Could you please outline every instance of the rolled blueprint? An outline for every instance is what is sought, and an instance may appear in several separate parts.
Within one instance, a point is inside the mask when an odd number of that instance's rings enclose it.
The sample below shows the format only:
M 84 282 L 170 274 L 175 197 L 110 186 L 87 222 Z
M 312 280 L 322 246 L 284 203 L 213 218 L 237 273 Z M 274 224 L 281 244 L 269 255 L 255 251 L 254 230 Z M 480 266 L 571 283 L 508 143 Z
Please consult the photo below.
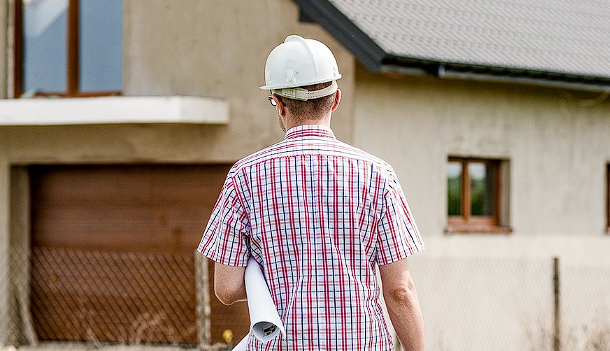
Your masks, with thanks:
M 247 335 L 231 350 L 234 351 L 247 351 L 248 343 L 248 335 Z
M 260 341 L 266 342 L 276 337 L 280 332 L 285 336 L 285 330 L 274 303 L 271 296 L 267 283 L 257 262 L 251 257 L 248 262 L 245 272 L 245 285 L 246 289 L 252 334 Z M 237 344 L 233 351 L 246 351 L 248 342 L 248 336 L 247 336 Z

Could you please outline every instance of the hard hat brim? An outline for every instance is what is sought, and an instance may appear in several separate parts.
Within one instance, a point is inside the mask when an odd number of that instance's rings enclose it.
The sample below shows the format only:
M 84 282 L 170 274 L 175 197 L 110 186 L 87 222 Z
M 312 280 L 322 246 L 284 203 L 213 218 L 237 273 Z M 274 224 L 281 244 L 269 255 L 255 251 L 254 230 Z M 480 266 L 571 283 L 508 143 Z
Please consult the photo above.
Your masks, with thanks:
M 296 88 L 301 86 L 303 85 L 276 84 L 278 85 L 268 85 L 260 86 L 259 89 L 264 90 L 270 90 L 286 88 Z M 311 85 L 328 82 L 334 81 L 339 79 L 342 78 L 342 74 L 337 74 L 332 80 L 324 79 L 318 81 L 308 82 L 309 84 L 306 85 Z

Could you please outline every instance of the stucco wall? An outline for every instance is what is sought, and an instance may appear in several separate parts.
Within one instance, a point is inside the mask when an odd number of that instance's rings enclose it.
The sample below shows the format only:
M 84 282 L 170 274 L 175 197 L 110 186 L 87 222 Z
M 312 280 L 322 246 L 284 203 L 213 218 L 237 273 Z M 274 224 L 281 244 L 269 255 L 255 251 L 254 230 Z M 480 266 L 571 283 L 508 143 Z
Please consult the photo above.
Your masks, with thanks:
M 507 159 L 509 163 L 509 223 L 514 231 L 513 236 L 567 235 L 586 236 L 602 236 L 605 228 L 605 168 L 610 159 L 610 98 L 594 100 L 600 94 L 571 92 L 523 86 L 447 80 L 413 76 L 396 79 L 371 74 L 363 68 L 359 68 L 357 82 L 354 143 L 391 162 L 400 176 L 409 200 L 416 213 L 419 226 L 429 236 L 442 236 L 446 221 L 446 164 L 448 156 L 484 157 Z
M 7 35 L 8 29 L 8 1 L 6 0 L 4 1 L 0 1 L 0 98 L 7 98 L 7 68 L 8 70 L 7 63 L 8 46 L 7 43 L 8 39 Z
M 357 70 L 354 140 L 356 145 L 390 162 L 396 170 L 426 245 L 426 250 L 410 259 L 410 267 L 418 292 L 424 315 L 428 348 L 438 350 L 503 350 L 552 349 L 553 326 L 553 256 L 560 259 L 562 343 L 568 348 L 600 341 L 589 330 L 607 332 L 609 325 L 598 317 L 607 315 L 610 304 L 605 276 L 610 273 L 610 236 L 605 234 L 606 166 L 610 161 L 610 97 L 591 100 L 600 94 L 571 92 L 527 86 L 444 80 L 421 76 L 387 77 L 372 74 L 359 66 Z M 446 162 L 449 156 L 504 158 L 509 161 L 509 224 L 513 230 L 513 234 L 445 234 L 446 219 Z
M 358 65 L 354 131 L 354 144 L 385 159 L 395 167 L 420 230 L 424 235 L 427 257 L 513 257 L 548 258 L 559 256 L 566 263 L 610 266 L 610 235 L 605 233 L 606 215 L 606 194 L 605 171 L 610 159 L 610 96 L 529 86 L 450 80 L 421 76 L 386 77 L 372 74 Z M 446 165 L 448 156 L 495 158 L 508 160 L 508 223 L 513 230 L 512 234 L 445 234 L 447 199 Z
M 354 73 L 354 58 L 317 25 L 298 23 L 298 7 L 290 0 L 271 0 L 251 2 L 186 0 L 178 2 L 167 0 L 138 1 L 126 0 L 125 4 L 124 25 L 124 96 L 182 95 L 225 98 L 229 103 L 230 119 L 229 125 L 97 125 L 30 127 L 0 127 L 6 157 L 11 164 L 43 163 L 138 162 L 233 162 L 256 150 L 281 140 L 283 134 L 278 125 L 275 111 L 266 98 L 268 93 L 257 88 L 264 83 L 264 66 L 267 54 L 289 34 L 298 34 L 319 39 L 328 44 L 335 53 L 344 78 L 340 80 L 340 86 L 350 97 L 353 89 Z M 351 131 L 352 100 L 347 98 L 333 117 L 333 127 L 340 138 L 350 141 Z
M 287 35 L 296 34 L 321 40 L 333 50 L 344 78 L 339 81 L 340 87 L 351 96 L 354 73 L 354 61 L 352 56 L 318 25 L 298 23 L 298 7 L 290 0 L 238 1 L 209 1 L 190 0 L 177 2 L 169 0 L 126 1 L 125 49 L 124 95 L 190 95 L 218 97 L 228 99 L 231 111 L 231 123 L 225 127 L 206 128 L 205 150 L 199 150 L 207 159 L 237 159 L 255 150 L 271 144 L 281 139 L 282 133 L 278 126 L 275 111 L 266 99 L 268 92 L 257 89 L 264 84 L 264 64 L 269 51 L 281 42 Z M 346 99 L 333 117 L 333 127 L 339 138 L 350 141 L 351 133 L 352 99 Z M 211 134 L 214 142 L 207 143 Z

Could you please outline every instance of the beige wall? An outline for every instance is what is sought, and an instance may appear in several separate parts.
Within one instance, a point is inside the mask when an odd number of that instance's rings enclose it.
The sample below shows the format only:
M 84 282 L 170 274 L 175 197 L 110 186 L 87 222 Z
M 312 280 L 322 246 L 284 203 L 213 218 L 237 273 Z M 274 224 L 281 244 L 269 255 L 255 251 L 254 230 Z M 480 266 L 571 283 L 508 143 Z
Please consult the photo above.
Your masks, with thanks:
M 259 149 L 281 140 L 283 135 L 277 123 L 277 116 L 266 98 L 268 93 L 257 88 L 264 83 L 263 68 L 268 52 L 291 33 L 320 39 L 329 45 L 336 55 L 344 78 L 340 80 L 340 86 L 348 95 L 352 95 L 354 78 L 354 58 L 316 24 L 298 24 L 298 9 L 291 0 L 240 1 L 184 0 L 179 2 L 168 0 L 134 1 L 126 0 L 124 20 L 124 95 L 131 96 L 181 95 L 226 98 L 230 105 L 230 123 L 226 125 L 98 125 L 31 127 L 0 127 L 5 147 L 4 156 L 13 164 L 43 163 L 136 162 L 233 162 Z M 352 100 L 346 98 L 333 118 L 335 131 L 340 138 L 349 141 L 351 136 Z
M 7 61 L 8 47 L 7 43 L 8 39 L 8 0 L 0 0 L 0 98 L 7 98 L 7 87 L 8 83 L 6 78 L 7 76 Z
M 527 86 L 438 79 L 424 76 L 387 77 L 372 74 L 358 65 L 354 131 L 354 141 L 356 145 L 387 160 L 395 167 L 427 247 L 426 257 L 516 257 L 547 258 L 557 256 L 575 264 L 610 264 L 610 236 L 605 234 L 606 214 L 606 166 L 610 161 L 610 96 L 591 93 L 567 91 Z M 445 234 L 446 219 L 446 162 L 449 155 L 454 156 L 499 158 L 508 160 L 508 223 L 513 230 L 513 234 Z
M 565 235 L 588 236 L 603 236 L 605 222 L 605 168 L 610 159 L 610 97 L 597 101 L 590 100 L 600 94 L 567 92 L 526 86 L 443 80 L 429 77 L 407 77 L 396 79 L 369 74 L 364 68 L 358 68 L 357 77 L 355 128 L 354 143 L 392 162 L 400 177 L 421 230 L 428 236 L 442 236 L 446 221 L 446 163 L 448 155 L 500 158 L 509 160 L 510 173 L 509 186 L 509 223 L 514 231 L 514 236 Z
M 298 7 L 290 0 L 239 1 L 185 0 L 178 2 L 170 0 L 150 1 L 126 1 L 125 48 L 124 95 L 190 95 L 218 97 L 228 99 L 231 111 L 231 123 L 225 127 L 206 127 L 205 150 L 197 150 L 203 157 L 213 159 L 238 159 L 255 150 L 269 145 L 281 139 L 282 133 L 278 126 L 275 112 L 266 99 L 268 92 L 257 89 L 264 83 L 264 65 L 268 52 L 290 34 L 299 34 L 306 37 L 314 37 L 326 43 L 336 55 L 340 69 L 344 76 L 339 82 L 342 89 L 350 96 L 353 89 L 354 61 L 352 56 L 316 24 L 298 24 Z M 352 100 L 346 99 L 335 115 L 333 125 L 338 137 L 349 141 L 351 134 Z
M 396 169 L 426 245 L 426 250 L 410 259 L 410 269 L 419 295 L 425 321 L 427 348 L 433 350 L 533 350 L 552 349 L 553 313 L 552 257 L 560 257 L 563 343 L 568 348 L 598 341 L 590 330 L 608 331 L 608 324 L 599 316 L 606 316 L 610 305 L 606 275 L 610 274 L 610 236 L 605 234 L 606 166 L 610 161 L 610 98 L 590 100 L 598 95 L 524 86 L 448 80 L 415 76 L 392 78 L 371 74 L 358 65 L 357 74 L 354 137 L 356 145 L 390 162 Z M 443 234 L 446 223 L 446 163 L 448 155 L 509 159 L 509 223 L 514 231 L 511 235 L 477 234 Z

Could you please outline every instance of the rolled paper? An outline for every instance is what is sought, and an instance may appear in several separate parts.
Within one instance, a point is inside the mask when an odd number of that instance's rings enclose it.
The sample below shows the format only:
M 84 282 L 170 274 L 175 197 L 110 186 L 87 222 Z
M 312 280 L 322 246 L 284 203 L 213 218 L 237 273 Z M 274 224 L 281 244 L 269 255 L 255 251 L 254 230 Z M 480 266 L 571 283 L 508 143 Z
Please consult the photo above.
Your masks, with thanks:
M 248 341 L 248 335 L 247 335 L 231 350 L 234 351 L 247 351 Z
M 266 342 L 275 338 L 281 332 L 285 337 L 285 329 L 277 311 L 277 309 L 272 299 L 268 286 L 260 268 L 256 260 L 251 257 L 248 262 L 245 272 L 245 283 L 250 319 L 250 324 L 252 333 L 256 338 L 262 342 Z M 248 340 L 248 335 L 235 346 L 234 351 L 243 351 L 247 350 Z

